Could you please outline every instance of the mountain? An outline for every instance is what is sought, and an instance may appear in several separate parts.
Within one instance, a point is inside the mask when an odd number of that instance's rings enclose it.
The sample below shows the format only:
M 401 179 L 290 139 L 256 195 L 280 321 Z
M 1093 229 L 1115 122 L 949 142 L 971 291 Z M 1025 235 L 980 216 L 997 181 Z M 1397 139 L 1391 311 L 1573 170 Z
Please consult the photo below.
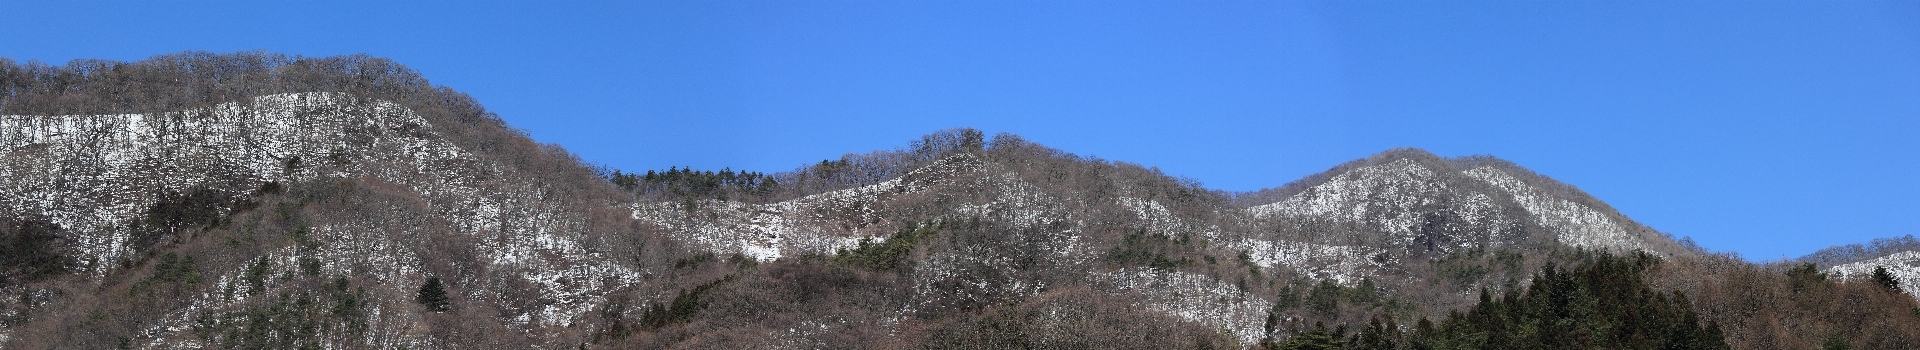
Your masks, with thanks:
M 1750 264 L 1650 229 L 1576 188 L 1490 156 L 1444 158 L 1416 149 L 1393 149 L 1270 189 L 1244 193 L 1212 190 L 1141 165 L 1077 155 L 1012 136 L 959 128 L 927 134 L 899 149 L 854 153 L 774 174 L 676 169 L 630 173 L 590 166 L 558 146 L 533 142 L 467 97 L 384 59 L 361 56 L 309 58 L 260 53 L 182 53 L 137 62 L 77 61 L 60 67 L 0 60 L 0 243 L 0 343 L 7 348 L 1082 348 L 1289 348 L 1324 343 L 1356 347 L 1491 346 L 1558 339 L 1622 347 L 1726 343 L 1738 348 L 1810 347 L 1837 340 L 1868 348 L 1915 347 L 1920 311 L 1912 297 L 1856 276 L 1859 265 Z M 1497 326 L 1499 322 L 1581 325 L 1581 331 Z M 1529 314 L 1588 301 L 1586 313 Z

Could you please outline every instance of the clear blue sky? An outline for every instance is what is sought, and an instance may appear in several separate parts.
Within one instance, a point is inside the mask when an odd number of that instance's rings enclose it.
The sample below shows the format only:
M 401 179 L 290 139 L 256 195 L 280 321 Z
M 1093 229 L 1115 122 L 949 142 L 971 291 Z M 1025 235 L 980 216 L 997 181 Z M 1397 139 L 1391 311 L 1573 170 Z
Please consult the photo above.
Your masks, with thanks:
M 1421 147 L 1444 156 L 1493 154 L 1580 187 L 1650 226 L 1758 260 L 1800 255 L 1828 246 L 1920 232 L 1920 1 L 1515 2 L 899 1 L 645 2 L 540 4 L 286 1 L 213 3 L 180 1 L 106 2 L 0 2 L 0 56 L 59 64 L 76 57 L 133 60 L 171 52 L 263 50 L 311 56 L 363 53 L 396 59 L 439 83 L 468 93 L 540 141 L 561 144 L 593 162 L 629 170 L 683 166 L 779 171 L 847 153 L 897 147 L 929 131 L 962 126 L 1016 134 L 1070 152 L 1149 165 L 1229 191 L 1272 187 L 1391 147 Z

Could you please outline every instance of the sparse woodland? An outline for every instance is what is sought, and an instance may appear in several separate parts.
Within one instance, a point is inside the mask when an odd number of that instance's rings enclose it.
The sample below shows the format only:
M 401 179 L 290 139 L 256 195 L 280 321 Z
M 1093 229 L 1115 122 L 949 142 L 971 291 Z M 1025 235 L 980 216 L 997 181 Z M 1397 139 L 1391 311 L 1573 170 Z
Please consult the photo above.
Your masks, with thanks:
M 394 165 L 373 155 L 287 159 L 282 168 L 310 174 L 284 181 L 214 183 L 156 194 L 124 228 L 131 255 L 109 260 L 84 256 L 72 247 L 80 234 L 21 208 L 0 207 L 0 332 L 6 349 L 167 348 L 184 343 L 214 348 L 1920 349 L 1920 306 L 1914 297 L 1873 279 L 1828 279 L 1818 268 L 1913 248 L 1910 237 L 1811 255 L 1808 261 L 1753 264 L 1609 215 L 1645 241 L 1646 252 L 1620 252 L 1558 244 L 1552 228 L 1495 199 L 1490 214 L 1466 213 L 1443 204 L 1407 208 L 1416 222 L 1402 238 L 1356 222 L 1259 217 L 1249 207 L 1280 203 L 1351 171 L 1406 160 L 1450 184 L 1451 193 L 1500 193 L 1460 172 L 1491 165 L 1516 176 L 1545 194 L 1611 214 L 1613 209 L 1582 191 L 1488 156 L 1446 159 L 1406 148 L 1334 168 L 1274 189 L 1239 194 L 1209 189 L 1144 165 L 1080 156 L 1005 134 L 989 137 L 973 129 L 941 130 L 910 142 L 904 148 L 851 154 L 777 173 L 676 167 L 635 171 L 590 166 L 560 147 L 533 141 L 463 95 L 383 58 L 186 53 L 133 62 L 81 60 L 58 66 L 0 60 L 0 116 L 104 115 L 177 112 L 281 93 L 330 92 L 405 106 L 432 125 L 432 135 L 503 171 L 469 177 L 487 200 L 540 208 L 551 224 L 474 223 L 478 215 L 448 215 L 446 200 L 360 169 Z M 636 218 L 634 206 L 668 204 L 689 218 L 718 217 L 728 205 L 752 209 L 894 181 L 884 198 L 855 206 L 803 209 L 848 232 L 873 232 L 826 251 L 784 252 L 776 260 L 713 249 L 684 230 Z M 1353 275 L 1319 272 L 1246 242 L 1302 242 L 1326 251 L 1366 252 Z M 915 172 L 962 157 L 956 172 Z M 1475 215 L 1505 215 L 1496 235 Z M 508 231 L 559 232 L 522 241 Z

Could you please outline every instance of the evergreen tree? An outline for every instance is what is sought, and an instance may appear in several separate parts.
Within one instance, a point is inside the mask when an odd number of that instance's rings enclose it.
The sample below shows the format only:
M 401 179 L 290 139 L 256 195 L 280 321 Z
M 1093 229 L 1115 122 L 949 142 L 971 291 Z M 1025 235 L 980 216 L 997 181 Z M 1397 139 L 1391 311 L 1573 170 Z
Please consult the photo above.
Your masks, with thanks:
M 78 260 L 72 257 L 68 241 L 60 236 L 62 229 L 51 221 L 40 219 L 24 219 L 0 218 L 0 287 L 23 281 L 35 280 L 69 272 L 78 267 Z
M 1356 344 L 1360 349 L 1379 350 L 1394 350 L 1398 348 L 1397 344 L 1394 337 L 1398 332 L 1397 327 L 1390 318 L 1383 324 L 1380 318 L 1377 316 L 1372 319 L 1367 327 L 1363 329 Z
M 444 312 L 450 310 L 449 300 L 443 284 L 440 278 L 436 277 L 429 277 L 425 283 L 419 290 L 417 300 L 421 304 L 426 306 L 428 310 L 436 312 Z
M 1787 272 L 1792 288 L 1796 292 L 1805 292 L 1820 288 L 1825 287 L 1827 282 L 1825 273 L 1820 272 L 1814 264 L 1810 263 L 1803 263 L 1791 269 Z
M 1362 280 L 1353 288 L 1349 294 L 1349 300 L 1357 304 L 1370 305 L 1379 302 L 1380 296 L 1374 283 L 1370 278 L 1362 278 Z
M 1898 291 L 1900 290 L 1899 281 L 1894 278 L 1887 270 L 1884 266 L 1879 266 L 1875 268 L 1872 276 L 1875 282 L 1891 290 Z
M 1414 331 L 1408 342 L 1411 348 L 1417 350 L 1425 350 L 1435 348 L 1434 343 L 1434 339 L 1437 335 L 1437 330 L 1435 325 L 1426 317 L 1422 317 L 1416 324 Z
M 1331 280 L 1322 280 L 1310 290 L 1304 302 L 1308 309 L 1322 315 L 1330 315 L 1338 310 L 1340 300 L 1346 295 L 1345 290 L 1340 286 Z

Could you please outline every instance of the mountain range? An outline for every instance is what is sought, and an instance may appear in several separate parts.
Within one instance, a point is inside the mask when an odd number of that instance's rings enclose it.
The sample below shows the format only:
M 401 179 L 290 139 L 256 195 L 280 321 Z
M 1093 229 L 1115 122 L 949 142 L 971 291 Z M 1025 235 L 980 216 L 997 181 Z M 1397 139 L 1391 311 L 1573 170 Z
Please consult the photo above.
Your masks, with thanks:
M 70 348 L 1305 348 L 1319 342 L 1350 348 L 1492 347 L 1501 336 L 1472 328 L 1489 307 L 1524 304 L 1564 273 L 1602 273 L 1619 257 L 1641 291 L 1621 298 L 1668 308 L 1676 329 L 1702 329 L 1731 348 L 1920 348 L 1920 246 L 1910 237 L 1824 251 L 1799 260 L 1756 264 L 1647 227 L 1577 188 L 1492 156 L 1442 157 L 1414 148 L 1389 150 L 1253 193 L 1212 190 L 1143 165 L 1077 155 L 1008 134 L 988 135 L 968 128 L 935 131 L 896 149 L 854 153 L 774 174 L 672 168 L 629 173 L 591 165 L 557 145 L 537 143 L 462 93 L 435 85 L 395 62 L 364 56 L 311 58 L 262 53 L 216 54 L 188 52 L 133 62 L 82 60 L 58 66 L 0 60 L 0 227 L 6 255 L 0 290 L 0 346 L 11 349 Z M 1567 333 L 1667 339 L 1667 334 L 1618 333 L 1618 324 Z M 1608 281 L 1590 281 L 1573 289 L 1606 306 Z M 1680 344 L 1602 338 L 1598 344 Z

